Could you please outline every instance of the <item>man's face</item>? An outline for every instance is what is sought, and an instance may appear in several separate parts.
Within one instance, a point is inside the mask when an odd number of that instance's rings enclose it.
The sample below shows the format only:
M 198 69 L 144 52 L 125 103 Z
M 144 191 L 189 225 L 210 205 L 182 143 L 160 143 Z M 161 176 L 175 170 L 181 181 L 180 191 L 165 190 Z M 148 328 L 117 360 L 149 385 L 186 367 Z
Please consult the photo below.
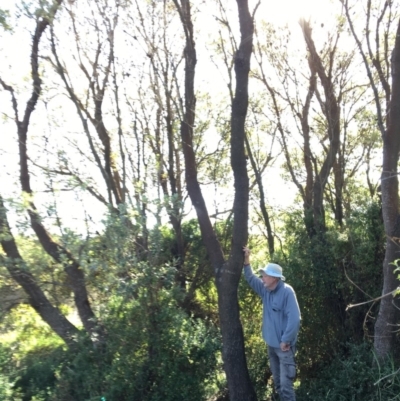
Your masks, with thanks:
M 264 287 L 268 289 L 269 290 L 274 290 L 279 280 L 277 277 L 273 277 L 268 275 L 263 272 L 262 273 L 262 280 L 264 284 Z

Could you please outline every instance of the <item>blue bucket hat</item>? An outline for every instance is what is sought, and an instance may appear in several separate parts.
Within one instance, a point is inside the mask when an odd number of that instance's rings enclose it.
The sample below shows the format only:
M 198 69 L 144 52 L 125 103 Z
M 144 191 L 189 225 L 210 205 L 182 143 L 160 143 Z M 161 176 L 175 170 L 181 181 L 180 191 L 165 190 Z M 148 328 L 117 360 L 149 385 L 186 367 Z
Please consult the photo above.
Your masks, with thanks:
M 282 281 L 285 281 L 285 277 L 282 274 L 282 268 L 280 265 L 273 263 L 268 263 L 264 268 L 259 270 L 261 272 L 259 273 L 264 273 L 269 276 L 276 277 L 280 278 Z

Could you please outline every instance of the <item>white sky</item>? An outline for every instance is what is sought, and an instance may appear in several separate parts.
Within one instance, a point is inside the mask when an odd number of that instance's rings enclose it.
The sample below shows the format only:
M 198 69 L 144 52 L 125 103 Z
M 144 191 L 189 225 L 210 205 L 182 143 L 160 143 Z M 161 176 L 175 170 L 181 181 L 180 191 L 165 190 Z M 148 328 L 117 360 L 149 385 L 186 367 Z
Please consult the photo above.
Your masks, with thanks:
M 320 24 L 327 24 L 331 20 L 333 6 L 338 4 L 339 0 L 333 3 L 329 0 L 261 0 L 261 4 L 257 12 L 258 16 L 278 24 L 288 24 L 294 32 L 299 32 L 298 38 L 303 42 L 303 40 L 298 22 L 300 18 L 310 19 Z M 19 27 L 7 41 L 0 41 L 0 53 L 7 54 L 7 59 L 0 67 L 0 74 L 5 81 L 12 84 L 20 83 L 25 78 L 29 79 L 29 58 L 30 30 Z M 3 171 L 0 175 L 2 181 L 1 185 L 4 189 L 4 183 L 15 181 L 17 167 L 16 162 L 17 151 L 15 140 L 15 135 L 10 132 L 16 128 L 13 124 L 0 123 L 0 147 L 1 167 Z M 283 208 L 290 204 L 297 193 L 293 185 L 283 182 L 278 171 L 279 166 L 275 166 L 268 175 L 266 183 L 266 190 L 269 203 L 278 207 Z M 206 53 L 201 47 L 202 38 L 195 38 L 198 45 L 198 63 L 195 83 L 198 87 L 206 81 L 215 89 L 219 87 L 226 91 L 226 87 L 215 69 L 209 70 L 212 66 Z M 70 223 L 74 226 L 82 221 L 83 215 L 76 210 L 68 212 L 75 201 L 73 193 L 64 193 L 59 201 L 70 217 Z M 0 113 L 4 112 L 6 102 L 9 113 L 10 98 L 9 94 L 0 89 Z M 92 200 L 89 206 L 90 212 L 98 218 L 103 214 L 103 207 L 99 207 L 96 214 L 96 201 Z M 0 7 L 6 9 L 19 2 L 15 0 L 0 0 Z M 236 2 L 232 0 L 230 4 L 233 13 L 232 23 L 237 22 L 237 11 Z M 213 191 L 205 191 L 205 196 L 210 198 L 208 204 L 212 204 Z M 201 26 L 200 30 L 201 34 L 205 31 L 213 28 L 211 23 L 209 26 Z M 21 112 L 25 106 L 25 98 L 19 97 Z M 252 0 L 250 4 L 251 9 L 256 4 L 256 0 Z M 40 124 L 40 119 L 35 114 L 36 123 Z M 41 111 L 39 106 L 35 113 Z M 31 95 L 29 90 L 26 96 Z M 223 192 L 219 195 L 223 198 Z
M 308 18 L 320 18 L 324 19 L 329 16 L 332 8 L 332 4 L 330 0 L 262 0 L 258 11 L 265 19 L 281 23 L 296 24 L 300 18 L 310 19 Z M 253 0 L 253 5 L 255 1 Z

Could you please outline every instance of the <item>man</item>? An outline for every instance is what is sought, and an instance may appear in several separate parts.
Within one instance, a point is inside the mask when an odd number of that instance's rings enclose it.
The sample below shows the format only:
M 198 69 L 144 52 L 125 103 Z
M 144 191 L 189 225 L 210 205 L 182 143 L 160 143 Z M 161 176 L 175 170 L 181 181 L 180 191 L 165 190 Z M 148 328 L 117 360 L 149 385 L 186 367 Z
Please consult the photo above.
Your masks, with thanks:
M 250 264 L 250 250 L 244 246 L 244 275 L 251 288 L 261 297 L 263 305 L 262 334 L 264 340 L 267 344 L 271 371 L 273 376 L 275 388 L 280 397 L 281 401 L 295 401 L 295 396 L 293 384 L 296 375 L 295 354 L 296 341 L 300 326 L 300 312 L 295 293 L 292 287 L 284 282 L 285 278 L 282 274 L 282 267 L 273 263 L 268 263 L 267 266 L 260 270 L 262 276 L 261 279 L 253 273 Z

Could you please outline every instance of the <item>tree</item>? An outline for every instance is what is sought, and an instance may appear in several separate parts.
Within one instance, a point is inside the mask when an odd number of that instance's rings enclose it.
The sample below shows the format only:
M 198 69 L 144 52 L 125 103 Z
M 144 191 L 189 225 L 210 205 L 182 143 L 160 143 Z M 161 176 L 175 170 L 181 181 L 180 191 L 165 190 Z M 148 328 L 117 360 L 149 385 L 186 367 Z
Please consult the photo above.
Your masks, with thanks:
M 357 26 L 353 19 L 354 8 L 348 0 L 343 0 L 348 24 L 353 37 L 356 42 L 363 61 L 370 84 L 373 91 L 376 109 L 376 121 L 381 134 L 383 143 L 381 184 L 382 212 L 386 237 L 386 243 L 385 258 L 383 264 L 383 281 L 382 298 L 374 332 L 374 346 L 377 356 L 381 360 L 394 351 L 395 335 L 395 326 L 398 321 L 398 308 L 393 300 L 394 290 L 398 287 L 399 283 L 395 273 L 395 262 L 398 258 L 398 239 L 400 235 L 399 216 L 398 169 L 400 142 L 400 78 L 399 74 L 400 62 L 400 20 L 398 23 L 395 37 L 390 31 L 398 16 L 398 11 L 394 2 L 388 1 L 381 7 L 369 0 L 365 10 L 365 43 L 360 37 Z M 393 49 L 390 57 L 390 46 L 393 42 Z M 372 28 L 372 21 L 375 21 L 375 29 Z M 381 86 L 383 93 L 379 90 Z
M 31 226 L 45 251 L 56 261 L 64 265 L 64 269 L 70 280 L 76 306 L 83 324 L 88 333 L 94 335 L 99 334 L 97 323 L 88 298 L 83 272 L 80 268 L 79 263 L 68 250 L 54 240 L 44 226 L 33 199 L 33 192 L 31 188 L 28 158 L 28 133 L 30 120 L 41 93 L 42 81 L 39 72 L 39 49 L 40 41 L 44 32 L 51 24 L 61 4 L 61 0 L 50 5 L 49 10 L 41 10 L 37 18 L 35 32 L 33 36 L 31 55 L 32 93 L 26 105 L 22 120 L 19 115 L 18 102 L 13 87 L 7 84 L 0 77 L 0 82 L 4 89 L 10 93 L 19 143 L 20 177 L 20 183 L 22 191 L 28 199 L 28 212 Z M 30 273 L 23 271 L 23 260 L 19 252 L 8 222 L 7 214 L 3 199 L 0 197 L 0 204 L 1 214 L 0 225 L 2 229 L 3 237 L 1 242 L 8 259 L 6 265 L 12 277 L 20 284 L 30 297 L 30 303 L 46 322 L 70 345 L 75 341 L 74 337 L 79 332 L 60 312 L 57 308 L 53 307 Z
M 195 104 L 194 83 L 196 60 L 196 52 L 190 10 L 190 0 L 173 1 L 179 11 L 186 40 L 186 44 L 184 52 L 185 60 L 185 113 L 181 123 L 181 134 L 185 165 L 186 184 L 189 195 L 197 214 L 204 243 L 214 270 L 217 290 L 221 332 L 222 332 L 224 369 L 227 377 L 230 400 L 255 400 L 256 396 L 249 377 L 244 350 L 243 330 L 240 322 L 237 289 L 240 278 L 243 261 L 242 247 L 247 243 L 248 211 L 248 191 L 249 183 L 248 179 L 245 152 L 245 123 L 248 105 L 248 83 L 250 67 L 250 60 L 252 51 L 253 19 L 249 11 L 247 0 L 237 0 L 241 37 L 241 42 L 235 57 L 236 89 L 232 106 L 231 123 L 231 164 L 234 175 L 235 198 L 233 207 L 234 221 L 230 257 L 226 260 L 222 252 L 222 248 L 213 229 L 199 183 L 197 174 L 196 159 L 193 143 L 193 133 L 195 118 Z
M 263 182 L 263 175 L 268 167 L 275 158 L 272 154 L 275 140 L 276 130 L 273 130 L 272 124 L 259 124 L 261 111 L 260 110 L 263 106 L 263 101 L 254 96 L 249 99 L 249 117 L 246 126 L 246 134 L 245 138 L 246 152 L 246 156 L 250 164 L 254 177 L 251 177 L 250 189 L 249 193 L 253 196 L 259 208 L 255 207 L 255 213 L 258 218 L 262 230 L 266 232 L 265 236 L 267 240 L 270 257 L 273 257 L 275 252 L 275 235 L 272 228 L 272 220 L 268 208 L 266 198 L 266 193 Z M 234 56 L 238 50 L 238 44 L 235 38 L 234 31 L 229 20 L 226 5 L 220 0 L 218 0 L 218 4 L 220 16 L 216 18 L 222 28 L 219 31 L 219 37 L 216 43 L 216 50 L 222 59 L 224 67 L 226 71 L 227 82 L 227 86 L 229 93 L 229 99 L 232 105 L 234 99 L 233 84 L 234 72 Z M 270 137 L 265 135 L 264 131 L 267 127 L 275 132 Z M 270 148 L 266 151 L 265 147 Z
M 275 125 L 279 135 L 288 175 L 297 188 L 303 203 L 304 221 L 310 237 L 326 230 L 325 208 L 330 207 L 338 224 L 343 227 L 345 215 L 344 210 L 349 210 L 350 199 L 346 188 L 365 162 L 363 155 L 374 145 L 373 141 L 355 134 L 357 121 L 362 116 L 366 86 L 364 82 L 356 77 L 354 50 L 342 50 L 341 44 L 345 35 L 340 18 L 334 25 L 335 31 L 320 28 L 316 35 L 323 44 L 320 50 L 315 43 L 311 22 L 302 20 L 300 24 L 308 53 L 294 54 L 299 45 L 289 30 L 284 27 L 279 31 L 271 24 L 260 24 L 256 32 L 257 41 L 255 55 L 257 67 L 254 72 L 255 78 L 261 82 L 269 95 L 266 114 Z

